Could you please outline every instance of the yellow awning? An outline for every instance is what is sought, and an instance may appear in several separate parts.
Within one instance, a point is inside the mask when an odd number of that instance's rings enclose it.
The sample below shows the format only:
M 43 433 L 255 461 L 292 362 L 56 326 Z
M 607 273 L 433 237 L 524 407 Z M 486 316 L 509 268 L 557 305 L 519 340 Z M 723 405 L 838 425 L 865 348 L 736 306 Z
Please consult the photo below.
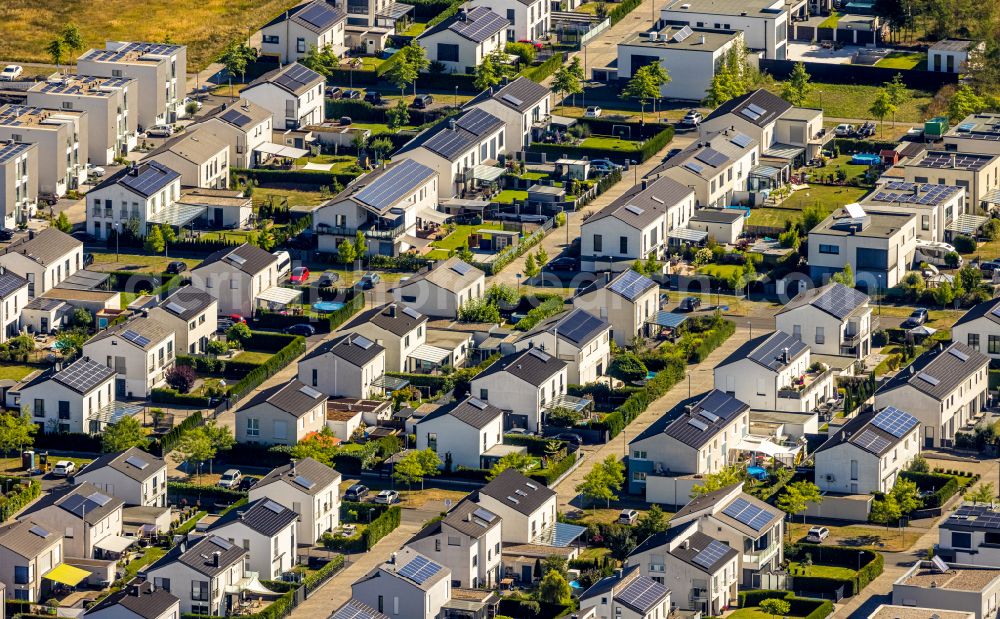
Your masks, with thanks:
M 75 586 L 90 576 L 90 572 L 64 563 L 57 566 L 42 577 L 68 586 Z

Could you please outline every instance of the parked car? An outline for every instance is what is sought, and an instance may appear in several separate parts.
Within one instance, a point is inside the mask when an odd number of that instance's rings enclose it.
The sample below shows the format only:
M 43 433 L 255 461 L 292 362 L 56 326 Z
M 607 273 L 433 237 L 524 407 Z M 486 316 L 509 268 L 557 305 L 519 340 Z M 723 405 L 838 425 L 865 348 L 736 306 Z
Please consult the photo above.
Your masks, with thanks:
M 306 283 L 310 275 L 309 268 L 300 266 L 292 269 L 290 279 L 290 283 L 301 285 Z
M 317 284 L 321 287 L 330 287 L 337 283 L 340 279 L 338 274 L 331 271 L 327 271 L 322 274 L 319 278 Z
M 362 501 L 365 496 L 369 494 L 369 488 L 362 484 L 354 484 L 347 489 L 344 495 L 344 500 L 358 502 Z
M 985 274 L 992 274 L 995 270 L 1000 269 L 1000 260 L 995 261 L 989 261 L 981 262 L 979 265 L 980 270 Z
M 599 118 L 602 113 L 602 109 L 598 106 L 588 106 L 585 111 L 584 116 L 586 118 Z
M 93 264 L 94 260 L 94 253 L 83 253 L 83 268 L 87 267 Z
M 343 91 L 341 98 L 346 99 L 361 99 L 362 95 L 361 90 L 352 89 L 348 89 Z
M 537 51 L 543 48 L 543 44 L 535 41 L 524 39 L 516 41 L 522 43 L 526 43 L 535 47 Z
M 384 101 L 380 93 L 376 91 L 367 91 L 364 96 L 364 101 L 373 105 L 381 105 Z
M 578 263 L 575 258 L 568 256 L 563 256 L 552 260 L 545 265 L 545 268 L 551 271 L 578 271 Z
M 181 261 L 171 261 L 167 266 L 165 272 L 169 274 L 179 274 L 187 270 L 187 264 Z
M 839 137 L 849 137 L 855 133 L 855 127 L 851 124 L 843 123 L 838 125 L 834 130 L 834 134 Z
M 355 284 L 355 288 L 363 290 L 373 289 L 380 281 L 380 277 L 377 273 L 369 272 L 364 274 L 360 280 Z
M 698 297 L 689 296 L 681 300 L 678 309 L 687 312 L 693 312 L 700 308 L 702 304 L 702 300 Z
M 104 176 L 106 172 L 105 168 L 97 165 L 91 164 L 87 164 L 87 175 L 90 176 L 99 178 Z
M 234 324 L 239 323 L 247 323 L 246 318 L 239 314 L 229 314 L 226 318 L 230 321 L 230 322 Z
M 581 446 L 583 442 L 582 437 L 578 434 L 570 432 L 566 432 L 554 436 L 553 438 L 570 443 L 577 446 Z
M 23 74 L 23 67 L 19 65 L 9 64 L 0 72 L 0 81 L 11 81 L 15 80 Z
M 219 486 L 224 488 L 233 489 L 237 488 L 241 482 L 242 474 L 238 469 L 228 469 L 223 474 L 217 484 Z
M 308 337 L 315 335 L 316 330 L 312 325 L 305 323 L 298 323 L 285 328 L 283 333 L 294 335 L 298 335 Z
M 183 101 L 183 107 L 186 108 L 190 104 L 194 104 L 195 108 L 195 111 L 200 111 L 203 107 L 203 103 L 197 100 L 190 97 L 185 97 Z
M 637 521 L 638 517 L 638 512 L 633 509 L 622 509 L 618 518 L 618 522 L 622 524 L 631 525 Z
M 66 477 L 72 474 L 76 471 L 76 466 L 74 462 L 66 460 L 60 460 L 55 465 L 52 471 L 52 475 L 60 477 Z
M 340 87 L 332 86 L 326 88 L 325 94 L 327 98 L 336 99 L 342 98 L 343 91 Z
M 399 502 L 399 493 L 394 490 L 383 490 L 378 493 L 374 499 L 375 503 L 390 505 Z
M 810 528 L 806 537 L 806 541 L 813 543 L 820 543 L 829 537 L 830 532 L 827 527 L 819 526 L 815 526 Z
M 244 476 L 240 481 L 237 487 L 238 490 L 243 491 L 247 491 L 253 487 L 260 479 L 256 477 Z
M 702 114 L 696 110 L 690 109 L 683 118 L 680 123 L 683 126 L 695 128 L 702 122 L 703 118 Z
M 94 242 L 95 238 L 84 230 L 78 230 L 71 233 L 71 236 L 75 239 L 85 243 Z
M 157 124 L 147 129 L 146 133 L 147 137 L 170 137 L 174 132 L 172 125 L 162 124 Z
M 901 325 L 902 328 L 914 328 L 919 326 L 925 324 L 928 319 L 928 310 L 924 308 L 916 308 L 910 315 Z
M 8 241 L 13 239 L 14 231 L 7 229 L 0 229 L 0 241 Z
M 875 135 L 876 131 L 876 124 L 872 121 L 866 121 L 857 132 L 859 137 L 870 137 Z
M 422 94 L 416 96 L 412 102 L 411 106 L 417 109 L 426 109 L 430 107 L 433 103 L 433 97 L 428 94 Z
M 622 166 L 608 159 L 595 159 L 591 161 L 592 166 L 596 164 L 615 170 L 622 169 Z

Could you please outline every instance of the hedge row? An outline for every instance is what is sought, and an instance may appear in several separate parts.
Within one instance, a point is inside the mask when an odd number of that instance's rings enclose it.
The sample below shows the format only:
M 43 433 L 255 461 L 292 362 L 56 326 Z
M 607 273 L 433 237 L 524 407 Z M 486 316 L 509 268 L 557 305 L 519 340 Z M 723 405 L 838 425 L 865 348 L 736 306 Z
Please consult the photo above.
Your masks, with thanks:
M 177 365 L 188 366 L 192 368 L 200 375 L 209 375 L 223 377 L 227 379 L 238 381 L 262 364 L 256 363 L 223 359 L 211 356 L 199 356 L 177 355 L 176 360 Z
M 3 489 L 3 493 L 0 497 L 0 521 L 6 521 L 34 500 L 40 496 L 41 490 L 40 481 L 31 478 L 27 483 L 23 483 L 24 478 L 3 476 L 0 479 L 0 485 Z
M 361 552 L 369 550 L 379 541 L 398 527 L 401 521 L 401 508 L 397 506 L 392 506 L 385 510 L 361 531 L 350 537 L 343 537 L 330 534 L 323 534 L 323 544 L 328 549 L 343 552 Z M 366 509 L 373 508 L 369 503 L 360 504 Z
M 621 2 L 616 4 L 608 13 L 608 17 L 610 20 L 610 25 L 613 26 L 625 18 L 625 16 L 641 4 L 642 0 L 624 0 Z
M 736 324 L 732 321 L 727 320 L 723 322 L 721 327 L 714 329 L 710 329 L 697 335 L 696 343 L 691 350 L 689 354 L 688 361 L 692 363 L 700 363 L 706 359 L 708 355 L 734 334 Z
M 514 325 L 514 329 L 520 331 L 529 331 L 535 327 L 541 321 L 563 311 L 565 303 L 561 297 L 554 297 L 545 300 L 540 304 L 532 309 L 520 320 Z
M 364 121 L 376 123 L 382 123 L 386 122 L 385 108 L 377 107 L 363 100 L 341 99 L 336 100 L 332 99 L 327 99 L 325 103 L 325 110 L 326 118 L 336 119 L 344 116 L 349 117 L 354 121 Z
M 387 376 L 406 379 L 413 386 L 426 389 L 432 394 L 455 392 L 457 396 L 467 394 L 469 387 L 469 382 L 477 375 L 488 367 L 499 358 L 499 354 L 495 354 L 475 366 L 463 368 L 448 375 L 434 375 L 400 372 L 386 372 Z
M 547 223 L 522 239 L 516 246 L 509 247 L 498 254 L 492 262 L 485 262 L 473 261 L 472 265 L 483 271 L 487 276 L 491 276 L 499 272 L 514 260 L 542 241 L 549 230 L 553 229 L 552 219 Z
M 527 476 L 542 482 L 547 486 L 551 486 L 555 481 L 573 466 L 577 459 L 577 453 L 567 455 L 553 465 L 545 469 L 532 470 L 528 472 Z
M 172 388 L 153 388 L 150 395 L 150 400 L 155 403 L 168 404 L 184 406 L 190 406 L 202 408 L 210 407 L 211 401 L 209 397 L 187 394 L 183 394 Z
M 185 482 L 167 482 L 167 488 L 168 498 L 171 503 L 179 503 L 181 498 L 188 498 L 189 502 L 196 500 L 215 502 L 231 504 L 248 497 L 248 492 L 235 490 L 214 485 L 207 485 Z
M 160 438 L 159 442 L 160 454 L 161 457 L 170 452 L 180 439 L 183 434 L 187 431 L 202 424 L 202 415 L 200 411 L 196 411 L 187 417 Z
M 529 455 L 540 456 L 545 454 L 548 443 L 555 441 L 560 444 L 560 449 L 565 449 L 568 443 L 559 439 L 539 437 L 539 436 L 524 434 L 504 434 L 504 444 L 527 447 L 527 451 Z
M 955 476 L 939 473 L 925 473 L 909 471 L 903 471 L 900 476 L 915 483 L 918 489 L 923 491 L 932 490 L 933 494 L 924 496 L 923 508 L 935 508 L 944 506 L 950 498 L 960 491 L 960 485 Z
M 881 553 L 836 546 L 824 546 L 809 544 L 794 544 L 786 547 L 785 555 L 787 559 L 800 560 L 808 553 L 814 562 L 829 565 L 835 565 L 853 569 L 857 568 L 860 552 L 862 568 L 856 571 L 854 578 L 835 578 L 794 576 L 796 589 L 822 592 L 835 590 L 844 585 L 844 596 L 854 596 L 883 573 L 885 559 Z
M 306 347 L 305 338 L 301 336 L 295 336 L 293 340 L 272 356 L 263 364 L 252 371 L 245 377 L 229 389 L 229 394 L 234 400 L 238 400 L 261 384 L 267 379 L 288 365 L 296 358 L 305 353 Z
M 98 453 L 102 452 L 102 441 L 100 435 L 92 435 L 81 433 L 67 433 L 39 432 L 34 435 L 33 447 L 36 452 L 41 449 L 46 449 Z
M 231 168 L 231 176 L 254 179 L 258 184 L 277 184 L 308 185 L 318 187 L 324 186 L 332 187 L 335 182 L 346 185 L 359 175 L 353 174 L 348 174 L 317 170 L 280 170 L 261 168 L 250 169 L 238 168 Z
M 600 159 L 604 158 L 617 161 L 636 160 L 641 163 L 652 157 L 667 145 L 672 139 L 674 135 L 674 130 L 672 126 L 666 126 L 654 136 L 640 143 L 636 142 L 636 149 L 630 153 L 611 149 L 597 148 L 560 144 L 532 143 L 527 150 L 559 157 L 565 155 L 571 157 L 584 157 L 592 159 Z
M 556 72 L 564 63 L 565 54 L 562 52 L 557 52 L 540 64 L 536 66 L 527 67 L 521 71 L 522 75 L 533 81 L 540 83 Z
M 829 600 L 823 600 L 811 598 L 803 598 L 797 597 L 791 592 L 780 590 L 748 590 L 738 592 L 739 608 L 757 607 L 766 599 L 780 599 L 788 601 L 790 606 L 789 615 L 809 619 L 823 619 L 833 613 L 833 603 Z

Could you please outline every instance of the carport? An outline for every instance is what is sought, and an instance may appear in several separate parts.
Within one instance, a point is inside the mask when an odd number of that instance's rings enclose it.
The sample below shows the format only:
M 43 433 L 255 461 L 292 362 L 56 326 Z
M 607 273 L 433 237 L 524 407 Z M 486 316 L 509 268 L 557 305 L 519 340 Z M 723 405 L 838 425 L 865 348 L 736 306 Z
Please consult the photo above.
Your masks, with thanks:
M 279 309 L 291 304 L 300 299 L 303 291 L 275 286 L 265 290 L 258 294 L 256 298 L 259 307 L 264 307 L 268 309 Z
M 86 270 L 80 270 L 58 284 L 60 288 L 83 291 L 101 289 L 106 289 L 105 285 L 111 274 Z

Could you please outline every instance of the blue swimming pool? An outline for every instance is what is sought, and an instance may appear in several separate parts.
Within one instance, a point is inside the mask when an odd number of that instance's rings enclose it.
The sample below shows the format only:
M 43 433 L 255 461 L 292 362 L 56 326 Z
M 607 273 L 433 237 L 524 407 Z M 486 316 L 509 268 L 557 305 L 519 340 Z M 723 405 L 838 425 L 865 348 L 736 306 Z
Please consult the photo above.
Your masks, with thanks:
M 853 155 L 851 162 L 852 164 L 861 165 L 876 165 L 880 163 L 882 158 L 877 154 L 858 153 Z
M 341 302 L 329 301 L 321 301 L 313 304 L 312 307 L 316 312 L 331 313 L 344 307 L 345 304 Z

